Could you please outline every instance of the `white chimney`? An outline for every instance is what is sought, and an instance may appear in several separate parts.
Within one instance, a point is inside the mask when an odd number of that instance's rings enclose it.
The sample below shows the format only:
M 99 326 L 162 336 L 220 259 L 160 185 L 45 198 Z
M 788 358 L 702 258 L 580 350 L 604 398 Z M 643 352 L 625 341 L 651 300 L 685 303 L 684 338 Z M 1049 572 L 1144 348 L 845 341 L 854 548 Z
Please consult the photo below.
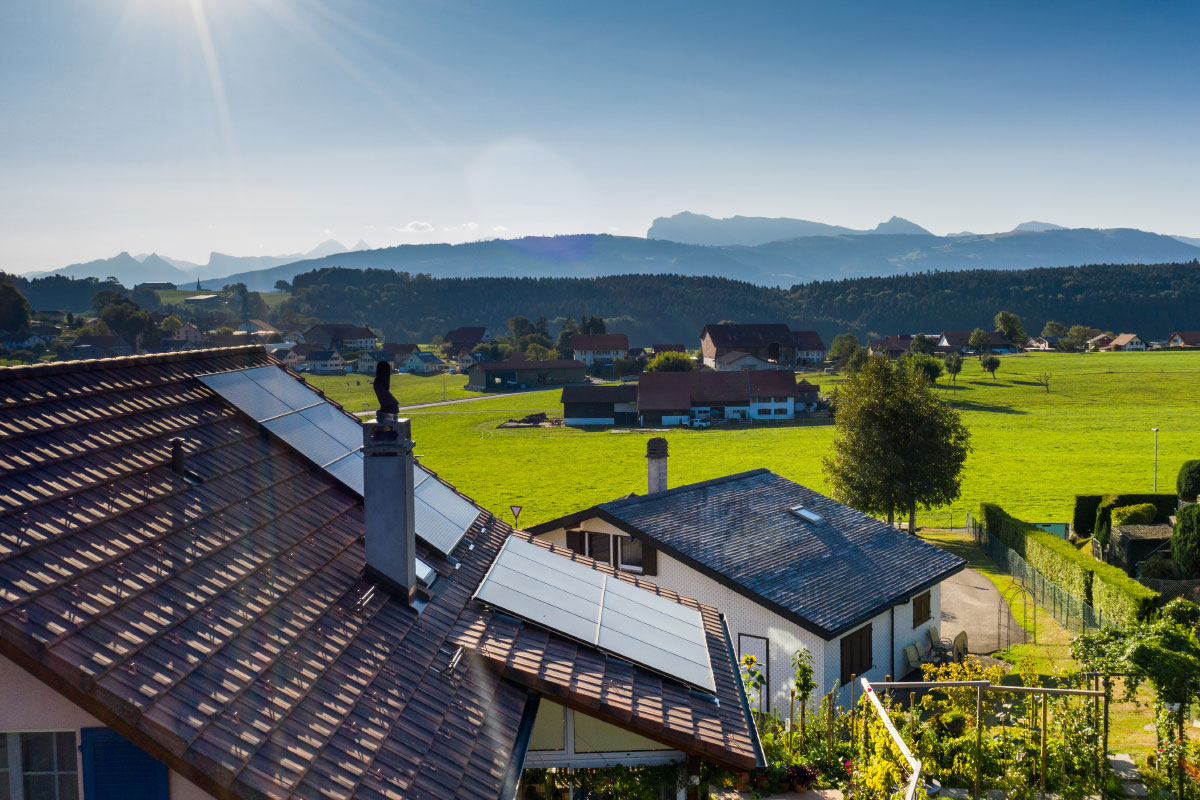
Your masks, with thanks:
M 366 575 L 368 579 L 379 581 L 384 588 L 410 601 L 417 586 L 412 443 L 410 419 L 393 419 L 364 423 L 364 447 L 363 451 Z
M 651 494 L 664 491 L 668 488 L 667 475 L 667 464 L 668 450 L 667 439 L 660 437 L 654 437 L 647 441 L 648 479 L 648 492 Z

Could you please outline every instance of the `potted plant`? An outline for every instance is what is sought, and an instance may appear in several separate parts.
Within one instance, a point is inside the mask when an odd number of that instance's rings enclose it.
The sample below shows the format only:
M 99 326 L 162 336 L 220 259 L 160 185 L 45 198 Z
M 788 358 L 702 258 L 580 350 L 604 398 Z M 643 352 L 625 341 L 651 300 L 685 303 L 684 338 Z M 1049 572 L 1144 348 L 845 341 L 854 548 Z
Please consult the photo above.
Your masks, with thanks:
M 807 791 L 816 781 L 818 774 L 816 770 L 799 764 L 795 764 L 787 767 L 784 778 L 786 783 L 792 791 L 796 791 L 800 792 Z

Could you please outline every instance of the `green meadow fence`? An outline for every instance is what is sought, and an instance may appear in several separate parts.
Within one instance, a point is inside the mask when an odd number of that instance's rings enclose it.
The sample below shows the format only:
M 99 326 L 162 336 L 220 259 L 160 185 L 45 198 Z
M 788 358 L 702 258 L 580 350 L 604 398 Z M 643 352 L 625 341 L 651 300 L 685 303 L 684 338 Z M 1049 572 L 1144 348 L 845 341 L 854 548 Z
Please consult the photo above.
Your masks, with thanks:
M 1117 624 L 1080 598 L 1062 589 L 1033 568 L 1018 554 L 998 539 L 989 534 L 984 524 L 968 513 L 967 525 L 976 545 L 982 550 L 997 564 L 1029 590 L 1040 609 L 1051 614 L 1062 627 L 1074 633 L 1090 631 Z

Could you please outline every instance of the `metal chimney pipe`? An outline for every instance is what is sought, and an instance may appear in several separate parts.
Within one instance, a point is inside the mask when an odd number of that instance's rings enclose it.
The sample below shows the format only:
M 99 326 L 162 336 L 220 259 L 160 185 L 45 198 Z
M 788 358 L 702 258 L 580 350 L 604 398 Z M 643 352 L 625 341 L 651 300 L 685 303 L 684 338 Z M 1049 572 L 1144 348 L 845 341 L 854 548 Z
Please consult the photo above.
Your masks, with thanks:
M 186 471 L 185 454 L 183 450 L 184 439 L 180 437 L 175 437 L 169 440 L 171 447 L 171 461 L 172 471 L 177 475 L 181 477 L 186 477 Z
M 410 419 L 392 419 L 365 423 L 363 427 L 364 514 L 365 524 L 366 577 L 379 582 L 384 588 L 410 602 L 417 587 L 413 466 Z
M 652 494 L 664 491 L 668 489 L 667 469 L 668 447 L 667 440 L 662 437 L 654 437 L 647 441 L 648 481 L 648 492 Z

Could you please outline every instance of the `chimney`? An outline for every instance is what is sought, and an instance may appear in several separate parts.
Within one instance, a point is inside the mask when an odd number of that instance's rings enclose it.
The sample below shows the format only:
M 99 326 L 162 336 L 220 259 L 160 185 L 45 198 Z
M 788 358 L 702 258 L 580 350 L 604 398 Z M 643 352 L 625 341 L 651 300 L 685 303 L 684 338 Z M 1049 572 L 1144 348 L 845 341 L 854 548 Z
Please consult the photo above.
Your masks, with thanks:
M 390 592 L 410 602 L 417 587 L 412 443 L 410 419 L 393 419 L 364 423 L 364 447 L 363 452 L 366 577 L 379 583 Z
M 179 437 L 175 437 L 169 440 L 171 447 L 171 461 L 172 471 L 177 475 L 181 477 L 186 477 L 186 468 L 185 455 L 183 449 L 184 438 Z
M 648 491 L 651 494 L 664 491 L 668 488 L 667 477 L 667 463 L 668 449 L 667 440 L 662 437 L 653 437 L 647 443 L 648 477 Z

